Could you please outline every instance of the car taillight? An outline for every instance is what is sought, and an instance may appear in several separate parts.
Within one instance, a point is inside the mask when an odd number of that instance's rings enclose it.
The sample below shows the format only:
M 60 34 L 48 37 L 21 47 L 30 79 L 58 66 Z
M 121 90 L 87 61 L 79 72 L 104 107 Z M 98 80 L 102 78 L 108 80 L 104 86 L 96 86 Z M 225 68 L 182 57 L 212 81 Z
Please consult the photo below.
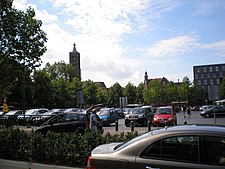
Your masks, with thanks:
M 96 169 L 95 165 L 94 164 L 91 156 L 90 155 L 87 162 L 87 166 L 86 169 Z

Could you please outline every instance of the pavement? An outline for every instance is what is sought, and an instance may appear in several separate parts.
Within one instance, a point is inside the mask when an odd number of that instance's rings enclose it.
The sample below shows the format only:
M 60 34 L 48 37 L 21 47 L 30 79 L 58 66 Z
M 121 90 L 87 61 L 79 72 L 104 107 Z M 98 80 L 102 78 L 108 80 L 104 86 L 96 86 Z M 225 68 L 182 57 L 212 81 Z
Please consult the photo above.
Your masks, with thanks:
M 53 165 L 49 165 L 37 163 L 28 162 L 16 161 L 0 159 L 0 169 L 85 169 L 85 166 L 84 168 L 70 167 L 61 166 Z

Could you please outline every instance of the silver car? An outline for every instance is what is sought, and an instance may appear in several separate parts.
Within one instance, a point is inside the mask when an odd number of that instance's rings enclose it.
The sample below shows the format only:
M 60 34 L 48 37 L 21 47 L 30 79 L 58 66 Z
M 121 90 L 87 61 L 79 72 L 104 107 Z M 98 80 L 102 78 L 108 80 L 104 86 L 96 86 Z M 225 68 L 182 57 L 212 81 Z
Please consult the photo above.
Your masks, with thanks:
M 97 147 L 92 151 L 87 164 L 87 169 L 158 169 L 225 169 L 225 127 L 211 126 L 183 125 L 185 126 L 174 126 L 152 131 L 139 136 L 127 142 L 113 143 L 101 145 Z

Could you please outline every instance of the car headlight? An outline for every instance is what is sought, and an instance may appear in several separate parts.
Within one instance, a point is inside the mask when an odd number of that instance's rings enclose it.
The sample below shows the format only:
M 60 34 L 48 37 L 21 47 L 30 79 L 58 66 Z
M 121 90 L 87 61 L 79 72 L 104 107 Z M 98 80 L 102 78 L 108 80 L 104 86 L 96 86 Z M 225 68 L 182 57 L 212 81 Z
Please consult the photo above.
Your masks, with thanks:
M 103 118 L 102 121 L 107 121 L 107 118 Z
M 172 121 L 174 119 L 171 117 L 167 120 Z
M 158 120 L 158 118 L 156 117 L 154 117 L 154 121 Z
M 129 115 L 126 115 L 125 118 L 129 118 Z

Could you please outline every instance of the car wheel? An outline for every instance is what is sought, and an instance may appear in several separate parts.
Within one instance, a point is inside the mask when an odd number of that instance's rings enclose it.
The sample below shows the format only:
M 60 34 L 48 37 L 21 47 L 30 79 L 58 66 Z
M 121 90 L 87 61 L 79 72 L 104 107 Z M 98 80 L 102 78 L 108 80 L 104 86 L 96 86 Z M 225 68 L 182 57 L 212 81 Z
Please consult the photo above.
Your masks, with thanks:
M 205 113 L 205 117 L 208 118 L 211 116 L 207 113 L 206 115 Z

